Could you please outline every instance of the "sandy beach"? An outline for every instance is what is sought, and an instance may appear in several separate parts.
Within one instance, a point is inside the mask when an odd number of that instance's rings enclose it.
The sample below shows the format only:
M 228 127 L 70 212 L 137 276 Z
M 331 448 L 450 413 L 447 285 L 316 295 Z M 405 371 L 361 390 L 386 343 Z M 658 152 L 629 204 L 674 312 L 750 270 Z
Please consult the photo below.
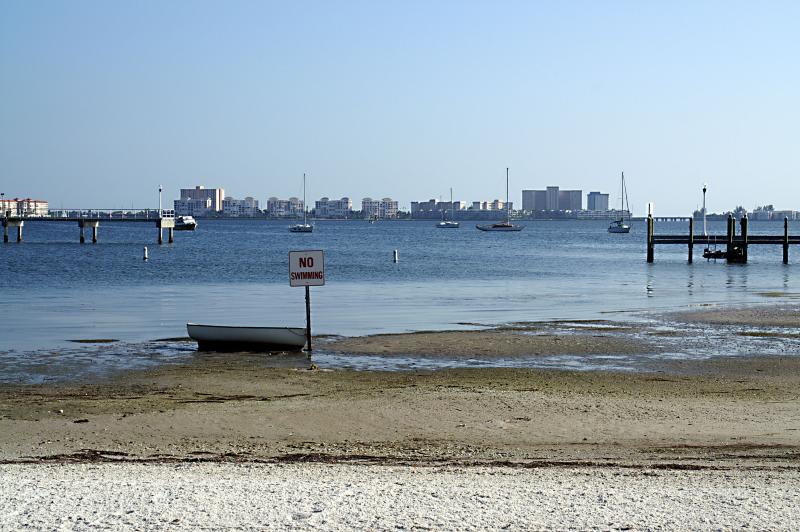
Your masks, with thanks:
M 442 482 L 450 473 L 469 483 L 494 471 L 511 483 L 553 469 L 546 481 L 573 488 L 576 478 L 606 486 L 609 475 L 630 475 L 655 489 L 652 472 L 669 484 L 692 483 L 691 474 L 707 489 L 743 475 L 756 486 L 784 487 L 796 483 L 800 454 L 800 356 L 717 357 L 705 360 L 660 360 L 646 371 L 607 372 L 520 368 L 449 369 L 434 371 L 384 371 L 320 370 L 310 360 L 305 368 L 269 368 L 263 356 L 198 354 L 192 363 L 124 373 L 104 381 L 41 385 L 5 385 L 0 388 L 0 453 L 4 475 L 19 487 L 38 482 L 36 489 L 56 489 L 45 470 L 68 476 L 105 467 L 113 479 L 128 467 L 136 479 L 167 474 L 181 465 L 187 487 L 209 472 L 241 475 L 243 471 L 270 476 L 277 470 L 301 478 L 315 470 L 337 475 L 369 475 L 376 489 L 399 471 L 411 476 L 407 482 Z M 433 332 L 329 340 L 326 349 L 354 354 L 485 357 L 635 352 L 650 353 L 656 348 L 644 335 L 623 339 L 609 332 L 609 324 L 585 324 L 567 335 L 548 332 L 553 326 L 512 326 L 485 331 Z M 723 514 L 734 520 L 689 521 L 657 520 L 666 527 L 716 524 L 781 528 L 782 513 L 768 515 L 768 503 L 745 510 L 750 520 L 735 520 L 738 510 Z M 511 521 L 582 528 L 603 521 L 598 513 L 588 521 L 537 521 L 525 506 Z M 319 521 L 316 526 L 377 526 L 366 513 L 362 521 Z M 636 483 L 618 485 L 622 498 L 634 495 Z M 795 517 L 797 505 L 779 498 L 784 512 Z M 451 527 L 446 522 L 426 522 L 430 528 Z M 417 478 L 408 466 L 421 467 L 426 472 Z M 554 485 L 539 490 L 560 497 Z M 645 527 L 649 521 L 633 520 L 631 526 Z M 711 503 L 699 493 L 694 494 L 702 504 Z M 702 313 L 680 319 L 703 319 Z M 758 487 L 756 501 L 767 493 Z M 475 521 L 477 528 L 496 526 Z

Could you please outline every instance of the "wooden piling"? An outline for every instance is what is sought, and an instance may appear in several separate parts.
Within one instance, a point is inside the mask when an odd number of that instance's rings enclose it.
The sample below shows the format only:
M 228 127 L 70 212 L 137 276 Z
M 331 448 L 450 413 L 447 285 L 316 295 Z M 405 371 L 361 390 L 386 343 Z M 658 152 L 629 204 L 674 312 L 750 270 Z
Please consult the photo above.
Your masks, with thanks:
M 747 264 L 748 258 L 748 218 L 746 214 L 742 218 L 740 222 L 741 230 L 742 252 L 742 262 Z
M 168 243 L 170 244 L 174 243 L 174 229 L 173 227 L 169 227 L 168 230 Z
M 98 240 L 98 226 L 99 225 L 95 224 L 92 227 L 92 244 L 96 244 Z
M 18 243 L 23 241 L 23 223 L 21 220 L 17 226 L 17 241 Z
M 732 257 L 733 245 L 733 239 L 735 231 L 735 221 L 732 215 L 730 213 L 727 220 L 726 248 L 726 258 Z
M 159 245 L 163 245 L 163 231 L 160 224 L 159 223 L 158 232 L 158 243 Z
M 80 234 L 80 239 L 79 237 L 80 244 L 84 244 L 85 242 L 85 227 L 84 222 L 79 222 Z
M 784 217 L 784 226 L 783 249 L 783 263 L 788 265 L 789 252 L 789 248 L 788 217 Z
M 693 217 L 689 219 L 689 228 L 688 251 L 688 263 L 692 264 L 693 260 L 693 246 L 694 236 L 693 221 Z
M 3 239 L 4 243 L 8 243 L 9 241 L 8 224 L 7 220 L 3 220 L 3 229 L 4 237 Z
M 654 222 L 652 214 L 648 214 L 647 223 L 647 263 L 654 263 Z

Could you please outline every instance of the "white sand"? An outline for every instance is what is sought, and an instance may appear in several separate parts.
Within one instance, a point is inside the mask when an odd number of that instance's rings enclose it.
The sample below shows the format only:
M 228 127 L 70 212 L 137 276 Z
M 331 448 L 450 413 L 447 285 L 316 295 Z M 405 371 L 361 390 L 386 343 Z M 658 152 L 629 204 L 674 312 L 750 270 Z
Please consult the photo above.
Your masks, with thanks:
M 129 464 L 75 464 L 71 465 L 0 465 L 0 530 L 33 529 L 160 529 L 218 529 L 231 527 L 249 529 L 433 529 L 438 530 L 563 528 L 704 529 L 793 529 L 800 520 L 800 470 L 731 470 L 677 471 L 579 467 L 538 469 L 371 466 L 308 464 L 275 465 L 199 464 L 155 465 Z

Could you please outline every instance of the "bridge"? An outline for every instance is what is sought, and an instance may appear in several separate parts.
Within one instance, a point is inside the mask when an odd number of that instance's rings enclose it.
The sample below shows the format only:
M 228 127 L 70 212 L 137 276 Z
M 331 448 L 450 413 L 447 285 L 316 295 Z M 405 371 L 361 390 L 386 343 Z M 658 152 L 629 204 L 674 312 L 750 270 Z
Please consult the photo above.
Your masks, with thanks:
M 85 230 L 90 227 L 92 231 L 92 243 L 98 243 L 98 229 L 101 223 L 142 223 L 155 225 L 158 230 L 158 244 L 164 244 L 163 230 L 168 229 L 168 243 L 174 243 L 175 214 L 173 210 L 157 209 L 58 209 L 49 211 L 48 216 L 23 215 L 12 215 L 12 211 L 7 211 L 2 215 L 3 237 L 4 244 L 9 242 L 9 228 L 16 228 L 16 242 L 23 242 L 23 228 L 26 223 L 76 223 L 79 228 L 79 240 L 81 244 L 86 242 Z

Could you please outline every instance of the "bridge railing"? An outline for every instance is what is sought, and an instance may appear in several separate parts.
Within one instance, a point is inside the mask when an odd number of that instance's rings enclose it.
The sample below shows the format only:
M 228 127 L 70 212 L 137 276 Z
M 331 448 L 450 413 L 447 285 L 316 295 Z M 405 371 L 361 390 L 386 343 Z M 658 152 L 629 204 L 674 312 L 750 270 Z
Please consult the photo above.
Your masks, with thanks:
M 109 220 L 120 219 L 150 219 L 155 220 L 159 218 L 159 209 L 50 209 L 48 215 L 51 218 L 76 218 L 105 219 Z M 21 216 L 24 217 L 34 217 L 32 216 Z

